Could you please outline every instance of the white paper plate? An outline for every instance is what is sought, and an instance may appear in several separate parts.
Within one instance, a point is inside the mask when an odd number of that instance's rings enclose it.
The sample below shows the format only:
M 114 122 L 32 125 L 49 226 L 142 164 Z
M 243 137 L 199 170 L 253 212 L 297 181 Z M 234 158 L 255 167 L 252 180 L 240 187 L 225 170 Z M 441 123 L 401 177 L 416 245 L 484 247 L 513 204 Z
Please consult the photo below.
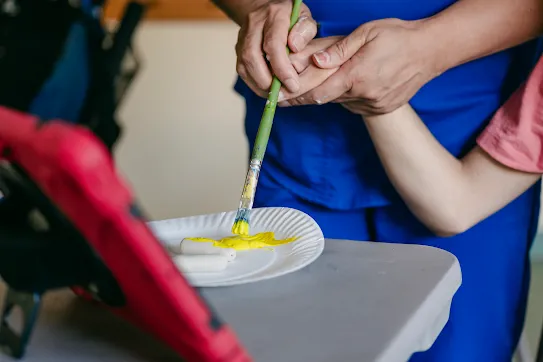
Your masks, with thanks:
M 324 249 L 324 239 L 322 231 L 314 220 L 305 213 L 289 208 L 263 208 L 251 210 L 251 234 L 268 231 L 274 231 L 277 238 L 299 237 L 294 242 L 276 247 L 272 250 L 262 250 L 238 251 L 236 259 L 230 263 L 225 271 L 218 273 L 186 273 L 185 276 L 192 285 L 198 287 L 212 287 L 229 286 L 249 283 L 281 276 L 298 270 L 308 265 L 318 258 Z M 177 244 L 185 237 L 204 237 L 219 238 L 231 235 L 231 228 L 237 211 L 150 222 L 148 224 L 154 234 L 165 246 Z

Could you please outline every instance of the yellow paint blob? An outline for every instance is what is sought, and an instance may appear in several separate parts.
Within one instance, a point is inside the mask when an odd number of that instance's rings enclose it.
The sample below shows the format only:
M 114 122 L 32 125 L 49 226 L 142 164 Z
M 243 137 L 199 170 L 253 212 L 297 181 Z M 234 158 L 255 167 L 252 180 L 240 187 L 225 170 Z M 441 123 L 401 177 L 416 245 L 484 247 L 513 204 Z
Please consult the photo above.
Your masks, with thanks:
M 234 223 L 234 224 L 232 228 L 232 233 L 236 235 L 248 236 L 249 234 L 249 223 L 243 220 L 239 220 Z
M 236 235 L 223 238 L 218 240 L 200 237 L 188 238 L 187 239 L 197 242 L 212 242 L 214 247 L 225 248 L 231 248 L 237 250 L 249 250 L 254 249 L 269 248 L 289 243 L 299 239 L 296 237 L 276 240 L 274 232 L 263 232 L 251 236 L 245 235 Z

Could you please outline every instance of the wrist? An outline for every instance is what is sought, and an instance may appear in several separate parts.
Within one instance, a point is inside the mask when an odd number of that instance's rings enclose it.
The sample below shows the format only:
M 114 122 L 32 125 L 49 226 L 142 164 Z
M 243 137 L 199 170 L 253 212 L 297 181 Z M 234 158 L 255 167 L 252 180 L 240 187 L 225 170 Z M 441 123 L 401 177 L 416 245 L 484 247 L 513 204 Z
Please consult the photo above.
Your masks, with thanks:
M 407 104 L 403 105 L 388 113 L 380 114 L 363 115 L 363 119 L 366 125 L 370 127 L 377 124 L 389 123 L 393 124 L 399 122 L 406 122 L 411 117 L 414 112 L 408 102 Z
M 425 67 L 432 76 L 432 78 L 441 74 L 454 66 L 454 57 L 452 57 L 450 53 L 446 36 L 440 28 L 439 22 L 433 17 L 423 19 L 410 22 L 414 31 L 415 43 L 417 46 L 417 50 L 425 63 Z

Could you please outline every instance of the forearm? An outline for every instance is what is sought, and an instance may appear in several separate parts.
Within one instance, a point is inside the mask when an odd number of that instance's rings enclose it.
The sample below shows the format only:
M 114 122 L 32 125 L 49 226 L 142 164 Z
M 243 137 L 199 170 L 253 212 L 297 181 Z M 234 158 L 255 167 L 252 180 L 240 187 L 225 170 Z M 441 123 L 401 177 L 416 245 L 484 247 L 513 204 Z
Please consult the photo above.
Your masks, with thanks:
M 248 14 L 253 10 L 259 7 L 264 4 L 271 0 L 212 0 L 213 3 L 218 7 L 231 19 L 240 26 L 244 22 Z
M 444 225 L 449 215 L 455 213 L 456 202 L 462 193 L 463 183 L 461 162 L 450 155 L 432 136 L 410 107 L 403 107 L 390 114 L 365 118 L 365 123 L 387 174 L 393 185 L 414 214 L 431 229 L 441 234 L 446 233 L 447 225 Z
M 441 72 L 466 62 L 486 56 L 517 45 L 536 37 L 543 32 L 543 0 L 460 0 L 442 12 L 421 22 L 423 33 L 427 35 L 426 39 L 435 52 L 437 72 Z
M 462 160 L 456 159 L 436 140 L 413 110 L 408 105 L 390 114 L 365 118 L 366 124 L 382 163 L 392 183 L 413 213 L 434 232 L 441 235 L 452 235 L 462 232 L 500 209 L 523 192 L 538 179 L 538 175 L 516 171 L 499 164 L 477 147 Z

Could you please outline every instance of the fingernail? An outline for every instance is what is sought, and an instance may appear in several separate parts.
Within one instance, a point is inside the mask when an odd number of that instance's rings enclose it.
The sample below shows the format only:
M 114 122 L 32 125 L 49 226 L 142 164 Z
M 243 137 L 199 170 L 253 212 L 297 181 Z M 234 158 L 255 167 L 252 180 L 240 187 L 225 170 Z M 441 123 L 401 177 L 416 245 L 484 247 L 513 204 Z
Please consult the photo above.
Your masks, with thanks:
M 300 23 L 308 19 L 308 16 L 302 16 L 298 19 L 297 23 Z
M 281 91 L 280 90 L 278 97 L 278 102 L 282 102 L 285 98 L 284 93 Z
M 325 64 L 329 62 L 330 60 L 330 55 L 325 51 L 319 51 L 313 55 L 314 59 L 316 60 L 318 64 Z
M 292 92 L 297 92 L 299 89 L 299 83 L 294 79 L 290 78 L 285 81 L 285 85 L 291 93 Z
M 302 47 L 304 42 L 304 38 L 300 35 L 295 35 L 292 40 L 292 44 L 294 48 L 293 50 L 295 51 L 299 51 Z

